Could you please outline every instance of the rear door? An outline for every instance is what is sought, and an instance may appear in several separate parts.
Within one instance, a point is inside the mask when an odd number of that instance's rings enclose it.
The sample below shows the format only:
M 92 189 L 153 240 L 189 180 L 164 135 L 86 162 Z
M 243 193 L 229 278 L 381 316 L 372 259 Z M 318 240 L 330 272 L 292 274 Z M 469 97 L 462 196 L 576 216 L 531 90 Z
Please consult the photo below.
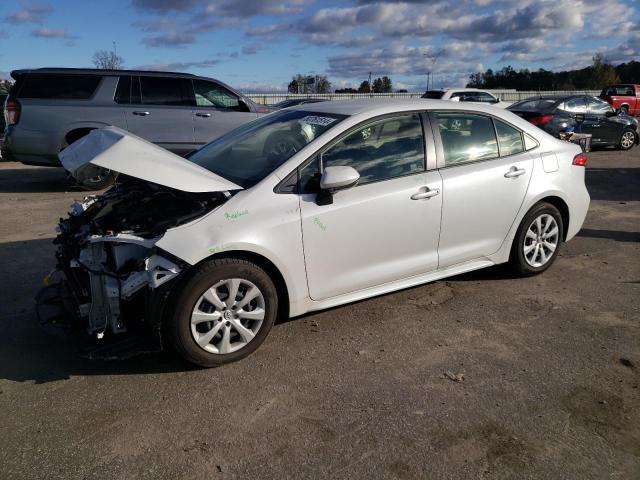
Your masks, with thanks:
M 457 111 L 453 112 L 436 112 L 431 114 L 432 121 L 440 135 L 437 139 L 439 170 L 443 181 L 442 218 L 438 255 L 441 268 L 487 257 L 500 249 L 519 211 L 527 191 L 533 167 L 533 158 L 525 151 L 523 133 L 513 126 L 485 115 L 468 112 Z
M 194 122 L 196 142 L 201 145 L 209 142 L 242 124 L 257 118 L 257 114 L 250 111 L 246 104 L 234 93 L 215 82 L 196 78 L 193 83 L 196 105 L 194 109 Z
M 197 148 L 194 133 L 193 108 L 196 106 L 190 79 L 175 77 L 143 76 L 126 76 L 121 78 L 116 97 L 124 110 L 128 130 L 137 135 L 162 147 L 181 155 L 186 154 Z M 129 94 L 125 93 L 129 86 Z

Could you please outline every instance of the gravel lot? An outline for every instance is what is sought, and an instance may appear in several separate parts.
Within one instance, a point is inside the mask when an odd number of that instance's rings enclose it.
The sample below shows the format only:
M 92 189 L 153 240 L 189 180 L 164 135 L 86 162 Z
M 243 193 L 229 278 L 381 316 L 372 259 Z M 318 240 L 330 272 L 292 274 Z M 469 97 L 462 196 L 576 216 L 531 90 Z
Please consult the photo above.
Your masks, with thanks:
M 146 356 L 122 362 L 90 362 L 77 357 L 69 341 L 45 335 L 35 323 L 32 300 L 43 278 L 54 266 L 53 227 L 72 201 L 84 194 L 70 189 L 61 170 L 0 163 L 0 332 L 0 478 L 130 479 L 303 478 L 457 478 L 639 479 L 640 471 L 640 147 L 626 153 L 611 150 L 592 153 L 586 177 L 593 202 L 582 232 L 562 249 L 560 258 L 548 272 L 535 278 L 516 279 L 502 268 L 488 269 L 276 324 L 265 344 L 249 359 L 217 369 L 197 370 L 170 356 Z

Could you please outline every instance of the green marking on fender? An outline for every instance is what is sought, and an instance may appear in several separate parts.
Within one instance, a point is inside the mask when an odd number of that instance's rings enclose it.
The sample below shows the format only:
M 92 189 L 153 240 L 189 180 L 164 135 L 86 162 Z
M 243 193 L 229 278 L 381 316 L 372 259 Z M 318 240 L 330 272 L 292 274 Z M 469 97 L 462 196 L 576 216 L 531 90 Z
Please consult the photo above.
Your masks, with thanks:
M 249 213 L 247 209 L 243 211 L 238 211 L 230 213 L 228 212 L 224 214 L 226 220 L 236 220 L 241 217 L 246 215 Z
M 313 222 L 315 224 L 323 231 L 326 231 L 327 227 L 320 221 L 318 217 L 314 217 Z

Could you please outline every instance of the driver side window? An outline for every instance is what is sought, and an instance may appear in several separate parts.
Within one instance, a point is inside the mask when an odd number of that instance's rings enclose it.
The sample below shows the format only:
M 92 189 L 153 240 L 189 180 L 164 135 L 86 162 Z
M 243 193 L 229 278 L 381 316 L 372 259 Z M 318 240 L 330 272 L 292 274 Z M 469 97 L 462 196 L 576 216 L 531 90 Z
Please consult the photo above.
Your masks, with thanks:
M 195 93 L 196 105 L 202 107 L 209 107 L 236 110 L 239 108 L 240 104 L 238 97 L 229 91 L 218 85 L 216 83 L 202 80 L 193 80 L 193 85 Z
M 322 163 L 324 168 L 331 166 L 350 166 L 357 170 L 360 175 L 360 185 L 375 182 L 420 172 L 425 170 L 424 140 L 421 120 L 419 114 L 406 114 L 380 120 L 358 128 L 328 149 L 322 156 Z

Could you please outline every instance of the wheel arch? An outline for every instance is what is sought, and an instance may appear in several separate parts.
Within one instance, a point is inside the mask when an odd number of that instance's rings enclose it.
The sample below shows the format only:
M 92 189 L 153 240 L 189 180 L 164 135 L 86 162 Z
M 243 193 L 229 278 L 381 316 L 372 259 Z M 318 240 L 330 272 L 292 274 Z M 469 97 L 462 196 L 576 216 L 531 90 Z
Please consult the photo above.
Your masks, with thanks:
M 289 318 L 290 311 L 289 298 L 289 291 L 283 275 L 278 267 L 270 260 L 266 257 L 258 253 L 246 250 L 229 250 L 206 257 L 198 263 L 201 263 L 220 258 L 237 258 L 249 261 L 257 265 L 267 273 L 274 283 L 278 297 L 278 318 L 284 319 Z
M 551 195 L 542 198 L 537 201 L 534 205 L 543 202 L 549 203 L 556 207 L 560 212 L 563 224 L 563 241 L 566 241 L 567 234 L 570 218 L 569 208 L 566 202 L 560 197 Z
M 80 138 L 86 135 L 93 130 L 109 126 L 111 124 L 100 122 L 84 121 L 82 122 L 77 122 L 66 125 L 59 140 L 59 150 L 66 145 L 69 145 Z

